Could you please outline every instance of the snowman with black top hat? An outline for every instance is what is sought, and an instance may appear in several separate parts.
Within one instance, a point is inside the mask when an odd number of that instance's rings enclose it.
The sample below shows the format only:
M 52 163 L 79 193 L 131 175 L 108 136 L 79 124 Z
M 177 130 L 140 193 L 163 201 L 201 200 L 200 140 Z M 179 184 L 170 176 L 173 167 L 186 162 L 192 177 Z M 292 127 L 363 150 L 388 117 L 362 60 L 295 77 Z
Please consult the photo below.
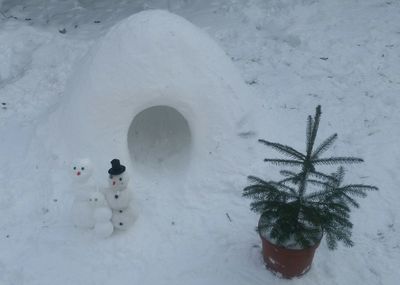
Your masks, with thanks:
M 114 228 L 124 230 L 128 228 L 133 221 L 133 215 L 131 210 L 130 205 L 132 198 L 130 190 L 128 188 L 129 177 L 125 170 L 126 170 L 126 167 L 120 163 L 119 159 L 113 159 L 111 162 L 112 167 L 108 170 L 109 178 L 109 187 L 105 191 L 105 195 L 109 206 L 112 210 L 112 221 Z

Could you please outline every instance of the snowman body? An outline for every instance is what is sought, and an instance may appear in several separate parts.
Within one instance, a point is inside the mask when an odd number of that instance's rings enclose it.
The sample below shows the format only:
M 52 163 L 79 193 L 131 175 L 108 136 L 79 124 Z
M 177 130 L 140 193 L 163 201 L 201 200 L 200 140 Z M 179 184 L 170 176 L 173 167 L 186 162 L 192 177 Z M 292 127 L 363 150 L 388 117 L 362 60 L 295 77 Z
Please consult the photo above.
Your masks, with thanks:
M 132 224 L 134 220 L 134 215 L 130 207 L 124 209 L 117 210 L 113 210 L 111 222 L 112 221 L 114 228 L 121 230 L 127 230 Z
M 116 210 L 122 210 L 128 208 L 130 204 L 131 200 L 131 193 L 129 189 L 125 188 L 126 189 L 119 190 L 109 189 L 106 193 L 106 198 L 109 205 L 111 209 Z
M 91 163 L 89 159 L 81 159 L 74 162 L 72 166 L 72 175 L 74 182 L 72 185 L 74 195 L 74 199 L 72 205 L 71 211 L 72 215 L 72 219 L 75 226 L 81 228 L 93 228 L 94 226 L 93 208 L 90 203 L 90 198 L 92 194 L 96 192 L 96 187 L 90 181 L 93 172 L 93 168 Z

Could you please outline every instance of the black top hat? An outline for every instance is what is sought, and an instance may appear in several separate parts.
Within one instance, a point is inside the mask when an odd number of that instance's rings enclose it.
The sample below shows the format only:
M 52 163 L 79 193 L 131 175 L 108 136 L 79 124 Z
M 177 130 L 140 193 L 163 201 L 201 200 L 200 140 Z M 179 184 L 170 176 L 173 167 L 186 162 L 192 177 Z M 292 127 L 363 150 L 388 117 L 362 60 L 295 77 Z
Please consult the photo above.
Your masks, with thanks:
M 124 165 L 121 165 L 119 160 L 117 159 L 113 159 L 111 162 L 112 168 L 109 169 L 108 172 L 111 175 L 119 175 L 126 171 L 124 170 L 126 169 Z

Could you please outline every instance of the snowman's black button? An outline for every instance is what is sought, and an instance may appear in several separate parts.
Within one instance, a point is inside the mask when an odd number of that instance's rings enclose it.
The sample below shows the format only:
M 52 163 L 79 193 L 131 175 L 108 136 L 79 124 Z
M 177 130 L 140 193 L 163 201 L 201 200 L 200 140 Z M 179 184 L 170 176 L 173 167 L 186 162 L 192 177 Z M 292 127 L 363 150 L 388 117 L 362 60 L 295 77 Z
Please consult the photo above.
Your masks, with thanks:
M 120 197 L 117 195 L 115 195 L 115 199 L 118 199 Z
M 122 221 L 121 223 L 119 223 L 120 226 L 124 226 L 123 225 Z
M 118 211 L 121 213 L 123 213 L 123 210 Z

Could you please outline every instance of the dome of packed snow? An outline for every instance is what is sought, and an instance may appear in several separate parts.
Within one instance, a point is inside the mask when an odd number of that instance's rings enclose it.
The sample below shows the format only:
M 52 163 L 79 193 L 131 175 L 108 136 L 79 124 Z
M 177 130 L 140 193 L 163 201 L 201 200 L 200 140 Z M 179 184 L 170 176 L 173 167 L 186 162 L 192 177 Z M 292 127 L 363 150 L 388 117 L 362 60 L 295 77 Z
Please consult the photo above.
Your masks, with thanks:
M 241 77 L 230 60 L 218 45 L 205 33 L 183 18 L 164 11 L 155 10 L 142 12 L 132 16 L 116 25 L 101 39 L 97 42 L 80 63 L 69 82 L 64 100 L 60 105 L 58 113 L 57 128 L 61 135 L 71 157 L 90 157 L 98 165 L 104 165 L 105 169 L 109 160 L 116 157 L 127 163 L 129 168 L 144 174 L 167 173 L 187 173 L 197 167 L 205 167 L 210 170 L 221 167 L 225 160 L 224 152 L 232 149 L 243 114 L 243 101 L 239 98 L 246 98 L 247 89 Z

